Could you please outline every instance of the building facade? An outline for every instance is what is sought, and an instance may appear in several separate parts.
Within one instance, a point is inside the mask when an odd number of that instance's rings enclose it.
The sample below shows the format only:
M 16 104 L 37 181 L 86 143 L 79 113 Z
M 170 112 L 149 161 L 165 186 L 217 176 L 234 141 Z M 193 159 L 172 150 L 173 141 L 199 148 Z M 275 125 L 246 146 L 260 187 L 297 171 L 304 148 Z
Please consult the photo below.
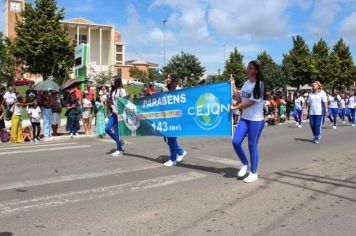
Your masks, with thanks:
M 126 48 L 120 32 L 116 31 L 113 25 L 98 24 L 83 18 L 75 18 L 61 21 L 61 25 L 68 27 L 68 34 L 75 40 L 77 45 L 79 45 L 83 43 L 88 44 L 87 61 L 88 61 L 87 72 L 88 77 L 100 72 L 112 72 L 114 76 L 120 73 L 122 76 L 124 84 L 131 78 L 129 71 L 131 67 L 136 67 L 147 72 L 150 68 L 157 69 L 159 65 L 152 63 L 146 62 L 139 60 L 126 61 Z M 8 38 L 13 39 L 16 37 L 16 33 L 15 29 L 16 23 L 16 18 L 21 19 L 19 14 L 24 8 L 25 4 L 25 0 L 5 0 L 5 34 Z M 42 80 L 41 75 L 31 74 L 28 73 L 21 76 L 21 68 L 18 76 L 16 77 L 24 76 L 22 77 L 38 80 Z

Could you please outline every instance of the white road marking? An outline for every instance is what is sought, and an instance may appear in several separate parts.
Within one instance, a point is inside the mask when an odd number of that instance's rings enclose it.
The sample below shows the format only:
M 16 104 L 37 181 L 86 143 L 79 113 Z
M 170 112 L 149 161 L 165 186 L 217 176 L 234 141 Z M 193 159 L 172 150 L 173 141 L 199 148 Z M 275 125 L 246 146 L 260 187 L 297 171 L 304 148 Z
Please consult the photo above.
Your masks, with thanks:
M 114 143 L 116 141 L 109 139 L 99 139 L 100 142 L 110 143 Z M 135 143 L 127 141 L 125 141 L 125 144 L 131 144 L 129 145 L 135 144 Z
M 26 200 L 13 200 L 0 203 L 0 217 L 4 217 L 11 214 L 37 209 L 49 207 L 53 207 L 85 201 L 94 200 L 117 195 L 123 193 L 139 191 L 167 186 L 189 181 L 200 179 L 206 177 L 206 175 L 195 172 L 189 172 L 180 174 L 155 178 L 112 186 L 103 187 L 81 191 L 65 193 L 63 194 L 50 195 Z
M 200 156 L 195 156 L 193 157 L 202 160 L 204 160 L 210 162 L 224 164 L 236 166 L 238 166 L 242 163 L 238 160 L 228 159 L 212 156 L 206 155 L 198 155 Z
M 146 164 L 132 167 L 125 167 L 113 169 L 110 169 L 102 171 L 71 175 L 63 176 L 51 177 L 43 179 L 32 180 L 28 180 L 21 182 L 17 182 L 5 184 L 0 184 L 0 191 L 2 191 L 20 188 L 25 188 L 38 186 L 50 184 L 67 182 L 72 181 L 88 179 L 107 176 L 139 171 L 157 168 L 162 166 L 162 164 L 155 163 Z
M 16 150 L 28 148 L 34 148 L 49 147 L 56 146 L 73 145 L 78 143 L 70 142 L 72 143 L 60 143 L 44 144 L 37 144 L 27 145 L 25 146 L 21 145 L 10 147 L 0 148 L 1 152 L 3 150 Z
M 66 147 L 48 148 L 41 149 L 25 150 L 2 152 L 1 151 L 0 156 L 9 155 L 19 154 L 24 153 L 28 153 L 45 152 L 52 151 L 63 150 L 78 149 L 83 148 L 87 148 L 92 146 L 90 145 L 75 145 L 77 146 Z

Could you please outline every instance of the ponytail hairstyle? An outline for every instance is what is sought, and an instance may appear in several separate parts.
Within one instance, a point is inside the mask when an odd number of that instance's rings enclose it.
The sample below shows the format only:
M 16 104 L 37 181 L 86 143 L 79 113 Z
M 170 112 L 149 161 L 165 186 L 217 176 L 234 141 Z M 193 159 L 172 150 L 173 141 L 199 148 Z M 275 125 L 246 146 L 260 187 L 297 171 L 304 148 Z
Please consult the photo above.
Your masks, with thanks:
M 255 68 L 257 72 L 256 77 L 256 83 L 253 92 L 253 98 L 257 99 L 261 99 L 266 100 L 267 96 L 266 91 L 266 83 L 263 74 L 261 64 L 259 61 L 254 60 L 249 62 L 249 65 L 251 65 Z

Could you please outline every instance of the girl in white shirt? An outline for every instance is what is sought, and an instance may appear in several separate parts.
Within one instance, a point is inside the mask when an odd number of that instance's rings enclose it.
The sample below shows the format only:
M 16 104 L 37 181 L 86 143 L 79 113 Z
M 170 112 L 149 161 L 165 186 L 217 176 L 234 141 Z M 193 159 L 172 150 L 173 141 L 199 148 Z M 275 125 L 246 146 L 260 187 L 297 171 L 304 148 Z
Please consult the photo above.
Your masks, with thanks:
M 334 123 L 333 124 L 333 129 L 336 129 L 337 127 L 337 115 L 338 115 L 341 98 L 336 91 L 333 91 L 332 95 L 329 95 L 329 109 L 331 113 L 331 115 L 329 112 L 329 117 L 328 115 L 330 122 Z
M 313 142 L 317 144 L 320 142 L 321 135 L 321 128 L 323 120 L 323 115 L 324 111 L 328 111 L 327 96 L 326 98 L 325 93 L 322 92 L 322 87 L 319 81 L 315 81 L 312 85 L 312 91 L 309 95 L 307 101 L 309 105 L 309 120 L 312 131 L 314 137 Z M 324 105 L 324 109 L 322 108 Z
M 293 114 L 292 114 L 294 118 L 296 121 L 296 125 L 300 128 L 302 128 L 303 118 L 303 111 L 305 103 L 305 101 L 302 94 L 300 92 L 296 92 L 295 106 Z
M 355 91 L 351 91 L 348 100 L 347 106 L 349 111 L 347 115 L 350 122 L 353 128 L 354 126 L 355 128 L 356 118 L 355 120 L 356 112 L 356 100 Z
M 127 97 L 126 92 L 124 88 L 123 87 L 122 80 L 119 78 L 115 79 L 111 80 L 112 87 L 110 95 L 110 106 L 112 110 L 112 112 L 107 123 L 105 128 L 105 132 L 116 142 L 116 150 L 112 155 L 112 156 L 117 157 L 119 157 L 123 155 L 122 149 L 122 145 L 120 140 L 119 129 L 118 115 L 117 104 L 117 99 Z M 114 132 L 111 130 L 114 129 Z
M 340 107 L 339 112 L 339 116 L 343 123 L 344 124 L 345 124 L 346 110 L 347 96 L 345 94 L 341 94 Z
M 242 110 L 242 113 L 240 121 L 237 126 L 234 133 L 232 143 L 235 150 L 242 163 L 242 166 L 238 173 L 238 177 L 244 177 L 247 173 L 249 168 L 249 164 L 245 153 L 242 144 L 246 136 L 248 137 L 248 142 L 250 154 L 250 172 L 248 176 L 244 178 L 244 182 L 250 183 L 258 180 L 257 169 L 259 156 L 258 147 L 258 142 L 265 124 L 263 111 L 264 101 L 266 98 L 265 83 L 260 63 L 256 61 L 251 61 L 248 65 L 247 70 L 249 78 L 244 84 L 240 91 L 237 91 L 234 80 L 232 80 L 234 92 L 235 95 L 238 99 L 238 104 L 231 107 L 232 110 Z

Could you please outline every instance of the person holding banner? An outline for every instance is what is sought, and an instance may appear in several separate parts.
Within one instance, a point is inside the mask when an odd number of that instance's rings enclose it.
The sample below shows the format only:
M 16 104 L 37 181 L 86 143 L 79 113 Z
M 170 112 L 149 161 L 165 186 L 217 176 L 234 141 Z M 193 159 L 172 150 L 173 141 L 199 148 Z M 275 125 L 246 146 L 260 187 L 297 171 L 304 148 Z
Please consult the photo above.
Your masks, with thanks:
M 112 156 L 117 157 L 119 157 L 123 155 L 122 148 L 122 144 L 120 139 L 119 130 L 117 103 L 117 99 L 121 98 L 126 97 L 126 92 L 123 86 L 121 78 L 115 78 L 117 79 L 112 79 L 111 81 L 112 89 L 111 87 L 110 97 L 109 101 L 110 101 L 111 114 L 105 128 L 105 132 L 116 142 L 116 150 L 112 155 Z M 111 130 L 114 129 L 114 132 Z
M 170 160 L 164 163 L 164 166 L 169 167 L 175 166 L 178 163 L 182 161 L 187 154 L 187 152 L 179 145 L 177 141 L 177 137 L 166 137 L 165 140 L 167 143 L 169 147 L 170 153 Z M 179 82 L 178 76 L 175 74 L 168 74 L 167 79 L 167 85 L 164 89 L 163 87 L 163 92 L 173 91 L 177 89 L 181 89 L 178 84 Z
M 242 166 L 238 173 L 238 177 L 242 178 L 247 174 L 249 165 L 246 155 L 243 149 L 242 144 L 246 136 L 248 136 L 248 143 L 250 154 L 250 168 L 249 175 L 244 180 L 247 184 L 258 180 L 257 168 L 259 156 L 258 147 L 258 143 L 263 129 L 265 125 L 264 113 L 263 112 L 264 101 L 266 98 L 265 82 L 260 63 L 257 61 L 251 61 L 248 65 L 247 70 L 249 78 L 244 84 L 240 91 L 237 90 L 234 80 L 232 78 L 233 92 L 239 99 L 238 105 L 231 106 L 231 110 L 242 110 L 242 116 L 233 136 L 232 144 L 236 153 L 242 162 Z

